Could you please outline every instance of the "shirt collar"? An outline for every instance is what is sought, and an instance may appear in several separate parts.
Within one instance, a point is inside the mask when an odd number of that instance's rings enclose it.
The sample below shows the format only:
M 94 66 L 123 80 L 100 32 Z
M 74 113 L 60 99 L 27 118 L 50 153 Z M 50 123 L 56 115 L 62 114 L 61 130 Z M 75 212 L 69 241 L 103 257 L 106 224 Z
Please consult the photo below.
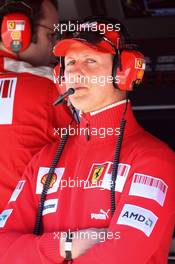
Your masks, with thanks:
M 126 109 L 126 100 L 122 100 L 122 101 L 114 103 L 103 108 L 99 110 L 91 112 L 92 113 L 81 113 L 80 122 L 79 129 L 80 127 L 81 134 L 79 134 L 79 139 L 81 143 L 86 142 L 88 141 L 93 143 L 104 142 L 107 140 L 109 141 L 112 139 L 116 139 L 120 130 L 120 127 L 121 119 Z M 125 135 L 129 134 L 134 133 L 134 132 L 138 126 L 137 121 L 136 121 L 132 111 L 131 103 L 129 101 L 128 103 L 127 110 L 125 116 L 126 122 L 125 131 Z M 104 131 L 105 135 L 103 138 L 99 135 Z M 89 135 L 87 135 L 87 130 L 89 133 Z M 86 131 L 84 133 L 84 135 L 82 131 Z
M 89 111 L 90 116 L 92 116 L 104 111 L 119 105 L 126 103 L 126 99 L 119 101 L 106 106 L 98 110 L 97 110 L 90 112 Z M 81 116 L 86 114 L 87 113 L 83 113 L 80 109 L 79 114 L 80 118 Z

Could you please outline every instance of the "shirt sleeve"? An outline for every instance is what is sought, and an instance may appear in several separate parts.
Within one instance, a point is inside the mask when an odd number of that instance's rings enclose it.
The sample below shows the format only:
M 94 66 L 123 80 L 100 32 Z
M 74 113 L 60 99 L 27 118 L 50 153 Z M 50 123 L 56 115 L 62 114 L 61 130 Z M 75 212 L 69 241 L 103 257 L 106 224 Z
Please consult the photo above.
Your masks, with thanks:
M 57 231 L 55 237 L 54 232 L 46 233 L 40 236 L 33 235 L 33 230 L 35 222 L 38 202 L 34 193 L 33 186 L 35 181 L 31 175 L 35 175 L 35 170 L 37 170 L 37 165 L 39 157 L 39 154 L 36 154 L 26 169 L 22 178 L 18 183 L 8 203 L 8 205 L 3 211 L 0 216 L 0 263 L 4 264 L 31 263 L 46 263 L 63 263 L 63 259 L 59 253 L 59 234 Z
M 107 240 L 94 246 L 83 255 L 75 259 L 73 263 L 80 264 L 92 263 L 90 264 L 105 263 L 130 264 L 130 263 L 139 264 L 167 263 L 168 252 L 174 227 L 175 219 L 175 160 L 173 155 L 165 152 L 163 153 L 154 153 L 150 157 L 149 153 L 145 153 L 139 154 L 133 163 L 132 168 L 128 177 L 120 199 L 116 199 L 116 211 L 111 221 L 108 229 Z

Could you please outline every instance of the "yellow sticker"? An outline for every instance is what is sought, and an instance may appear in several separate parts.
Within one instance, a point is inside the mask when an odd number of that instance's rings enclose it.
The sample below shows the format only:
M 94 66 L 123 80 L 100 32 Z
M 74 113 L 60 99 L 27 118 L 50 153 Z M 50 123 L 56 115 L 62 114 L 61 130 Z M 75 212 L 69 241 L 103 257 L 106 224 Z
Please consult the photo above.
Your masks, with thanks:
M 11 34 L 12 40 L 20 40 L 21 38 L 21 32 L 19 31 L 13 31 Z

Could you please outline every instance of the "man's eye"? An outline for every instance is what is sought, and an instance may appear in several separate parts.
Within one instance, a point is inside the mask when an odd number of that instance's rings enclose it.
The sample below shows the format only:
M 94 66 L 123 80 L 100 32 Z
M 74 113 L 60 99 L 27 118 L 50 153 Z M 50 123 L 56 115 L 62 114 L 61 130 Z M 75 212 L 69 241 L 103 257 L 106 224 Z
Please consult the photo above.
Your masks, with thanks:
M 90 58 L 85 61 L 88 63 L 95 63 L 97 61 L 93 59 L 91 59 Z
M 71 60 L 71 61 L 66 62 L 66 65 L 74 65 L 75 64 L 75 60 Z

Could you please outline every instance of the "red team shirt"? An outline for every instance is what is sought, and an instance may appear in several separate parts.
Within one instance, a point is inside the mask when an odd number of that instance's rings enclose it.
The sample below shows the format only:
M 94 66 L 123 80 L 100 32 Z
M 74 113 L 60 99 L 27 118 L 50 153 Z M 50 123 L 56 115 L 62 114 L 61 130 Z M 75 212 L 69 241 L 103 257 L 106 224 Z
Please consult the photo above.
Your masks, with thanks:
M 16 60 L 15 58 L 4 52 L 0 51 L 0 135 L 0 212 L 4 208 L 17 182 L 22 175 L 25 167 L 31 159 L 33 155 L 39 151 L 43 146 L 50 142 L 57 140 L 59 138 L 54 135 L 54 128 L 65 126 L 70 122 L 70 113 L 65 107 L 61 106 L 54 108 L 52 105 L 53 101 L 57 98 L 58 94 L 52 79 L 52 73 L 50 67 L 33 67 L 28 63 Z
M 116 186 L 116 210 L 114 216 L 111 216 L 110 203 L 110 183 L 113 158 L 120 120 L 125 107 L 125 100 L 98 111 L 81 115 L 80 128 L 90 127 L 90 134 L 89 141 L 84 134 L 69 137 L 56 170 L 46 198 L 43 213 L 44 234 L 38 237 L 32 234 L 35 222 L 36 214 L 44 182 L 57 147 L 57 143 L 45 147 L 33 158 L 13 193 L 6 209 L 2 212 L 0 220 L 0 263 L 4 264 L 35 263 L 63 263 L 64 259 L 59 254 L 59 232 L 68 230 L 75 231 L 88 228 L 108 228 L 108 237 L 106 241 L 95 245 L 84 254 L 72 262 L 76 264 L 98 264 L 103 263 L 132 264 L 166 264 L 175 220 L 175 161 L 174 153 L 163 143 L 145 131 L 138 124 L 133 115 L 130 103 L 126 115 L 127 121 L 121 150 L 120 161 Z M 98 131 L 102 128 L 109 128 L 116 132 L 105 136 L 100 132 L 96 135 L 94 128 Z M 70 180 L 74 180 L 74 185 L 65 186 Z M 82 180 L 86 184 L 79 184 Z

